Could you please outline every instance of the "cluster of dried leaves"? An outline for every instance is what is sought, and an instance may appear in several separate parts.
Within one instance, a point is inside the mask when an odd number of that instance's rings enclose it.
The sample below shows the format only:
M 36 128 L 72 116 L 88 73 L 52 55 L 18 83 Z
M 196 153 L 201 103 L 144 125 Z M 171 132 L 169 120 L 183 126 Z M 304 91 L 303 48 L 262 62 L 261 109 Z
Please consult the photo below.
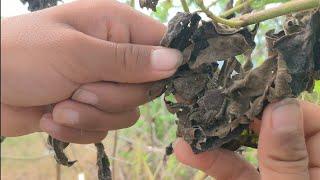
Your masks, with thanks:
M 57 5 L 58 1 L 63 1 L 61 0 L 19 0 L 24 4 L 28 3 L 28 10 L 30 11 L 34 11 L 50 7 L 55 6 Z
M 178 127 L 177 136 L 182 137 L 189 143 L 195 153 L 211 150 L 220 147 L 235 150 L 242 146 L 257 147 L 257 138 L 249 128 L 249 124 L 254 117 L 260 117 L 263 110 L 267 104 L 286 98 L 296 97 L 303 91 L 313 89 L 314 79 L 320 79 L 320 10 L 313 10 L 288 16 L 281 31 L 276 33 L 272 30 L 266 34 L 266 38 L 269 57 L 257 68 L 252 69 L 251 54 L 255 46 L 254 39 L 258 26 L 257 24 L 251 31 L 247 28 L 234 29 L 212 22 L 201 21 L 201 17 L 196 13 L 179 13 L 168 23 L 168 31 L 161 41 L 161 45 L 177 49 L 183 52 L 184 64 L 178 70 L 174 76 L 166 80 L 158 82 L 155 87 L 164 89 L 166 96 L 173 94 L 178 98 L 179 102 L 171 102 L 165 99 L 168 110 L 172 113 L 176 113 L 178 118 L 177 123 Z M 235 57 L 242 54 L 247 58 L 243 66 Z M 220 69 L 218 61 L 223 64 Z

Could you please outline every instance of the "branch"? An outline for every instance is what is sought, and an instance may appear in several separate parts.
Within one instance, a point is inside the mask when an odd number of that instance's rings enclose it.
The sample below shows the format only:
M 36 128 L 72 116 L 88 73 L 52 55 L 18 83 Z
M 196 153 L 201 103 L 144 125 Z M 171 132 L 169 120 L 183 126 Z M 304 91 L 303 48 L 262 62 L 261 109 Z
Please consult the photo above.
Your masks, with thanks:
M 220 15 L 220 17 L 225 18 L 229 16 L 235 12 L 239 11 L 240 10 L 241 10 L 247 6 L 248 6 L 253 2 L 255 1 L 253 0 L 248 0 L 244 2 L 240 4 L 239 4 L 232 8 L 224 12 Z
M 196 3 L 205 14 L 215 22 L 228 25 L 232 27 L 238 26 L 236 25 L 240 23 L 241 22 L 237 22 L 233 20 L 228 20 L 215 15 L 207 8 L 205 6 L 203 2 L 203 0 L 197 0 L 195 1 Z
M 227 25 L 231 27 L 243 27 L 249 25 L 254 24 L 270 19 L 280 16 L 293 13 L 296 12 L 315 8 L 320 7 L 320 1 L 318 0 L 297 0 L 288 2 L 280 5 L 281 6 L 260 11 L 254 13 L 246 14 L 242 16 L 228 20 L 221 17 L 219 17 L 213 14 L 209 9 L 204 6 L 203 0 L 196 0 L 196 3 L 205 14 L 215 22 Z
M 318 0 L 297 0 L 295 1 L 290 1 L 279 6 L 274 8 L 272 8 L 265 10 L 259 11 L 255 13 L 250 14 L 246 14 L 237 18 L 234 19 L 237 21 L 241 21 L 240 26 L 245 26 L 257 23 L 266 20 L 274 18 L 280 16 L 293 13 L 295 12 L 307 10 L 316 8 L 320 8 L 320 1 Z
M 188 5 L 186 1 L 187 0 L 180 0 L 180 1 L 185 12 L 190 12 Z

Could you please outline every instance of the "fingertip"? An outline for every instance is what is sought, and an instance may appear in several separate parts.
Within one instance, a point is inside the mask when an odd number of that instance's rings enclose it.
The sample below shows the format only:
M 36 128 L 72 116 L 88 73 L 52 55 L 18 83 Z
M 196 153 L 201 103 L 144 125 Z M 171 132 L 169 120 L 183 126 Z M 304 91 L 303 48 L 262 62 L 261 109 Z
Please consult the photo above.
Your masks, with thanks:
M 175 49 L 165 48 L 160 48 L 152 51 L 150 56 L 151 62 L 151 66 L 153 70 L 158 71 L 168 71 L 170 72 L 174 70 L 174 71 L 182 64 L 183 60 L 183 56 L 181 52 Z
M 211 162 L 217 157 L 213 154 L 217 151 L 209 151 L 198 154 L 195 154 L 192 150 L 189 144 L 181 138 L 178 138 L 173 144 L 174 153 L 177 159 L 182 163 L 201 170 L 205 170 L 209 168 L 212 163 Z

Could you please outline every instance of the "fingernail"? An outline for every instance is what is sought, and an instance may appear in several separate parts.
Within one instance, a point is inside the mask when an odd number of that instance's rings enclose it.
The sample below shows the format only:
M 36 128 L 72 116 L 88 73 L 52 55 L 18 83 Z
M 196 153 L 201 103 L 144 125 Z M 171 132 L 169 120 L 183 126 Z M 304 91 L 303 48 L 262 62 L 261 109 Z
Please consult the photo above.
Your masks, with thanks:
M 164 71 L 168 71 L 176 69 L 181 65 L 183 57 L 180 51 L 179 51 L 175 49 L 161 48 L 163 49 L 158 49 L 154 50 L 151 54 L 151 65 L 154 70 Z
M 274 104 L 272 114 L 272 125 L 274 129 L 278 129 L 295 130 L 299 128 L 299 123 L 301 116 L 301 112 L 299 104 L 297 100 L 293 99 L 286 99 Z
M 75 124 L 79 122 L 79 113 L 71 109 L 59 109 L 57 113 L 60 121 L 64 121 L 63 122 L 71 125 Z
M 79 89 L 73 94 L 72 99 L 73 99 L 83 103 L 94 105 L 96 105 L 98 103 L 98 99 L 97 95 L 89 91 L 83 89 Z

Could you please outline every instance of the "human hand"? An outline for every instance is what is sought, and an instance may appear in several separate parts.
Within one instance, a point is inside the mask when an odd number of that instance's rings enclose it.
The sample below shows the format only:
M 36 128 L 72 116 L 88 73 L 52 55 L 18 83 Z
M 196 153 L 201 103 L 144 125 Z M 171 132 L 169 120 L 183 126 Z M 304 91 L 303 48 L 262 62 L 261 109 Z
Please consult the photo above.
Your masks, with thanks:
M 305 180 L 307 179 L 316 180 L 320 179 L 320 106 L 305 102 L 299 102 L 290 98 L 268 106 L 264 111 L 260 128 L 259 121 L 254 121 L 253 127 L 259 131 L 258 156 L 260 173 L 251 165 L 239 156 L 237 153 L 222 149 L 210 151 L 195 155 L 188 144 L 180 138 L 174 144 L 174 153 L 179 161 L 186 164 L 203 171 L 209 175 L 214 177 L 218 180 L 256 180 L 260 179 L 265 180 Z
M 124 4 L 111 0 L 82 0 L 24 15 L 1 20 L 1 126 L 1 136 L 17 136 L 39 131 L 45 131 L 55 138 L 64 141 L 78 143 L 87 143 L 98 142 L 106 136 L 108 130 L 123 128 L 132 125 L 139 118 L 138 106 L 152 99 L 148 93 L 153 81 L 166 78 L 172 75 L 180 64 L 183 56 L 176 50 L 159 47 L 159 43 L 166 29 L 164 25 L 136 11 Z

